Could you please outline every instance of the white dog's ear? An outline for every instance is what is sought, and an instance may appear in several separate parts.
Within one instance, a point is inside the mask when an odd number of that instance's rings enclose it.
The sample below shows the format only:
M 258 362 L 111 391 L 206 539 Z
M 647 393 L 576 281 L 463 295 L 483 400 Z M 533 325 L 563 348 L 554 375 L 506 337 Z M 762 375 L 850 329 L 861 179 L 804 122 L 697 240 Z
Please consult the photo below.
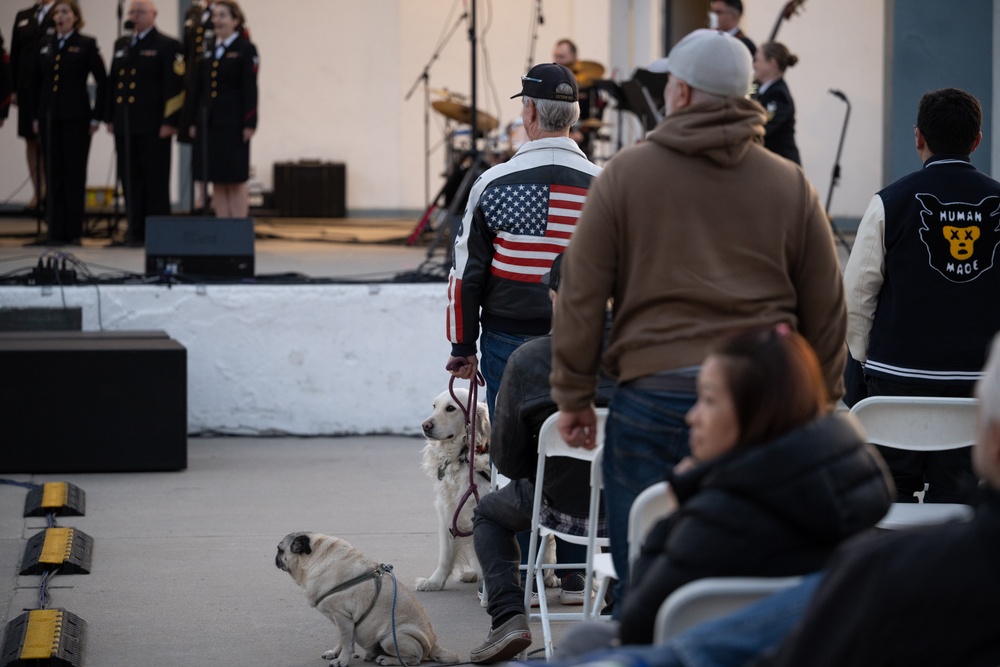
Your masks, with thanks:
M 479 402 L 477 405 L 476 428 L 476 439 L 477 445 L 482 446 L 489 442 L 491 431 L 488 409 L 485 403 Z
M 290 551 L 295 554 L 311 554 L 311 549 L 309 537 L 306 535 L 298 535 L 293 541 L 290 547 Z

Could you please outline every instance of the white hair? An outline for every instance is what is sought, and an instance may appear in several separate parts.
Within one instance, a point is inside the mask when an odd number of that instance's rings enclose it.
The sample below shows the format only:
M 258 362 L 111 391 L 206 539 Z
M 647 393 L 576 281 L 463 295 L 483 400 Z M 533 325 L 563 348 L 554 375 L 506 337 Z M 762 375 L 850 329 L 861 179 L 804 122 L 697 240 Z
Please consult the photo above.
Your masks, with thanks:
M 554 100 L 531 98 L 524 95 L 522 104 L 526 107 L 530 99 L 535 104 L 540 129 L 546 132 L 555 132 L 566 130 L 574 125 L 579 120 L 580 112 L 579 103 Z M 570 88 L 569 84 L 560 84 L 565 85 Z

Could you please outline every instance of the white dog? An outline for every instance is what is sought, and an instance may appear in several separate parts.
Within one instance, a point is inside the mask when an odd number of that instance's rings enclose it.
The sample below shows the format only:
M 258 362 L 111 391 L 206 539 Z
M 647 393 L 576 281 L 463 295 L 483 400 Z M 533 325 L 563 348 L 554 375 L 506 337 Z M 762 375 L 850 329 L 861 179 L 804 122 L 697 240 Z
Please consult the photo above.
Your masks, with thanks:
M 447 389 L 435 398 L 432 413 L 421 425 L 427 442 L 423 450 L 422 467 L 434 482 L 434 505 L 438 516 L 439 538 L 439 552 L 438 565 L 430 577 L 416 579 L 415 588 L 421 591 L 443 590 L 446 582 L 457 569 L 463 582 L 476 582 L 481 576 L 481 567 L 475 553 L 472 536 L 462 537 L 453 534 L 453 520 L 457 506 L 469 486 L 469 460 L 474 461 L 475 471 L 474 479 L 481 498 L 490 491 L 490 467 L 488 450 L 491 428 L 486 403 L 478 402 L 476 420 L 475 457 L 469 455 L 469 436 L 464 412 Z M 458 518 L 458 527 L 461 532 L 471 533 L 473 510 L 476 504 L 474 497 L 470 497 L 463 506 Z M 545 546 L 544 562 L 555 563 L 554 540 L 549 540 Z M 468 390 L 456 388 L 455 393 L 463 407 L 468 404 Z M 545 578 L 546 587 L 556 587 L 561 583 L 552 571 Z M 485 597 L 480 597 L 484 607 L 486 603 Z
M 458 569 L 462 582 L 475 582 L 481 577 L 481 569 L 473 547 L 472 538 L 453 535 L 453 519 L 459 503 L 470 485 L 469 472 L 470 461 L 474 462 L 475 469 L 474 480 L 480 498 L 490 491 L 490 468 L 488 451 L 490 432 L 490 423 L 486 404 L 480 401 L 476 407 L 476 429 L 474 451 L 470 451 L 470 438 L 463 410 L 447 390 L 435 397 L 432 414 L 421 425 L 427 442 L 423 450 L 422 467 L 434 482 L 434 505 L 438 517 L 439 539 L 439 555 L 437 567 L 430 577 L 416 579 L 416 590 L 427 591 L 442 590 L 450 576 Z M 457 526 L 461 532 L 472 533 L 472 514 L 477 501 L 471 495 L 459 512 Z M 468 390 L 456 389 L 455 394 L 464 406 L 468 404 Z

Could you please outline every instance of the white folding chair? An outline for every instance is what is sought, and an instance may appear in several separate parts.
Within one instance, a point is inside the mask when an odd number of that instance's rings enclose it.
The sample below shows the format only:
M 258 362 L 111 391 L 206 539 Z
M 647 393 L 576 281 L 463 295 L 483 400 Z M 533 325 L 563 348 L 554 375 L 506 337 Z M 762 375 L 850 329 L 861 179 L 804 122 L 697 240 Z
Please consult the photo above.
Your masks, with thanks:
M 877 396 L 864 399 L 855 404 L 849 412 L 861 423 L 869 443 L 892 448 L 916 451 L 940 451 L 972 446 L 975 438 L 975 418 L 978 401 L 973 398 Z M 897 529 L 960 520 L 968 520 L 974 513 L 971 507 L 961 504 L 921 503 L 894 503 L 878 526 L 885 529 Z
M 539 619 L 542 625 L 546 657 L 551 659 L 553 650 L 550 620 L 583 620 L 589 618 L 592 602 L 595 551 L 610 544 L 607 538 L 598 536 L 601 483 L 600 468 L 607 408 L 597 408 L 598 425 L 595 439 L 597 447 L 591 450 L 570 447 L 561 437 L 556 426 L 558 412 L 550 416 L 543 424 L 539 432 L 538 443 L 538 460 L 535 479 L 531 534 L 529 544 L 525 590 L 525 609 L 529 611 L 529 620 Z M 587 536 L 573 535 L 551 529 L 541 523 L 540 514 L 543 502 L 544 477 L 547 459 L 554 456 L 571 458 L 591 462 L 591 486 Z M 553 569 L 585 569 L 584 605 L 581 612 L 549 613 L 546 599 L 544 581 L 545 570 Z M 588 554 L 585 563 L 543 563 L 544 551 L 539 545 L 550 535 L 575 544 L 587 545 Z M 534 579 L 539 595 L 539 613 L 530 613 L 531 584 Z
M 802 580 L 800 576 L 788 577 L 710 577 L 689 582 L 672 592 L 659 608 L 654 629 L 654 644 L 660 644 L 698 624 L 736 612 L 749 604 L 797 584 Z
M 643 490 L 632 504 L 629 515 L 628 536 L 628 562 L 633 565 L 640 553 L 642 544 L 652 527 L 673 512 L 674 508 L 667 494 L 669 484 L 665 481 L 661 481 Z
M 643 490 L 635 500 L 630 508 L 628 529 L 628 561 L 631 566 L 639 555 L 642 543 L 653 526 L 672 512 L 673 508 L 667 495 L 668 482 L 661 481 Z M 594 560 L 594 575 L 601 582 L 595 597 L 596 602 L 591 618 L 600 618 L 600 605 L 606 594 L 612 580 L 618 577 L 610 553 L 596 553 Z

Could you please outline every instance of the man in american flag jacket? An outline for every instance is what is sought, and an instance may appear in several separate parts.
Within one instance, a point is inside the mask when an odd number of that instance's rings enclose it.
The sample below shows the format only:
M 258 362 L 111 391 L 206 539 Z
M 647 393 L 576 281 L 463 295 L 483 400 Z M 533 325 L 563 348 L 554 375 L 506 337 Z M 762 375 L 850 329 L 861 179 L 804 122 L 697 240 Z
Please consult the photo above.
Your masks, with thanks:
M 540 281 L 571 239 L 592 179 L 600 172 L 569 137 L 569 130 L 579 117 L 578 86 L 573 73 L 564 66 L 552 63 L 536 65 L 522 79 L 522 91 L 511 98 L 522 97 L 524 127 L 529 139 L 508 162 L 489 168 L 473 185 L 461 226 L 456 235 L 448 288 L 447 335 L 453 347 L 447 368 L 460 378 L 473 378 L 478 367 L 477 344 L 481 332 L 482 371 L 487 385 L 487 401 L 491 417 L 506 358 L 525 340 L 550 332 L 551 307 L 546 286 Z

